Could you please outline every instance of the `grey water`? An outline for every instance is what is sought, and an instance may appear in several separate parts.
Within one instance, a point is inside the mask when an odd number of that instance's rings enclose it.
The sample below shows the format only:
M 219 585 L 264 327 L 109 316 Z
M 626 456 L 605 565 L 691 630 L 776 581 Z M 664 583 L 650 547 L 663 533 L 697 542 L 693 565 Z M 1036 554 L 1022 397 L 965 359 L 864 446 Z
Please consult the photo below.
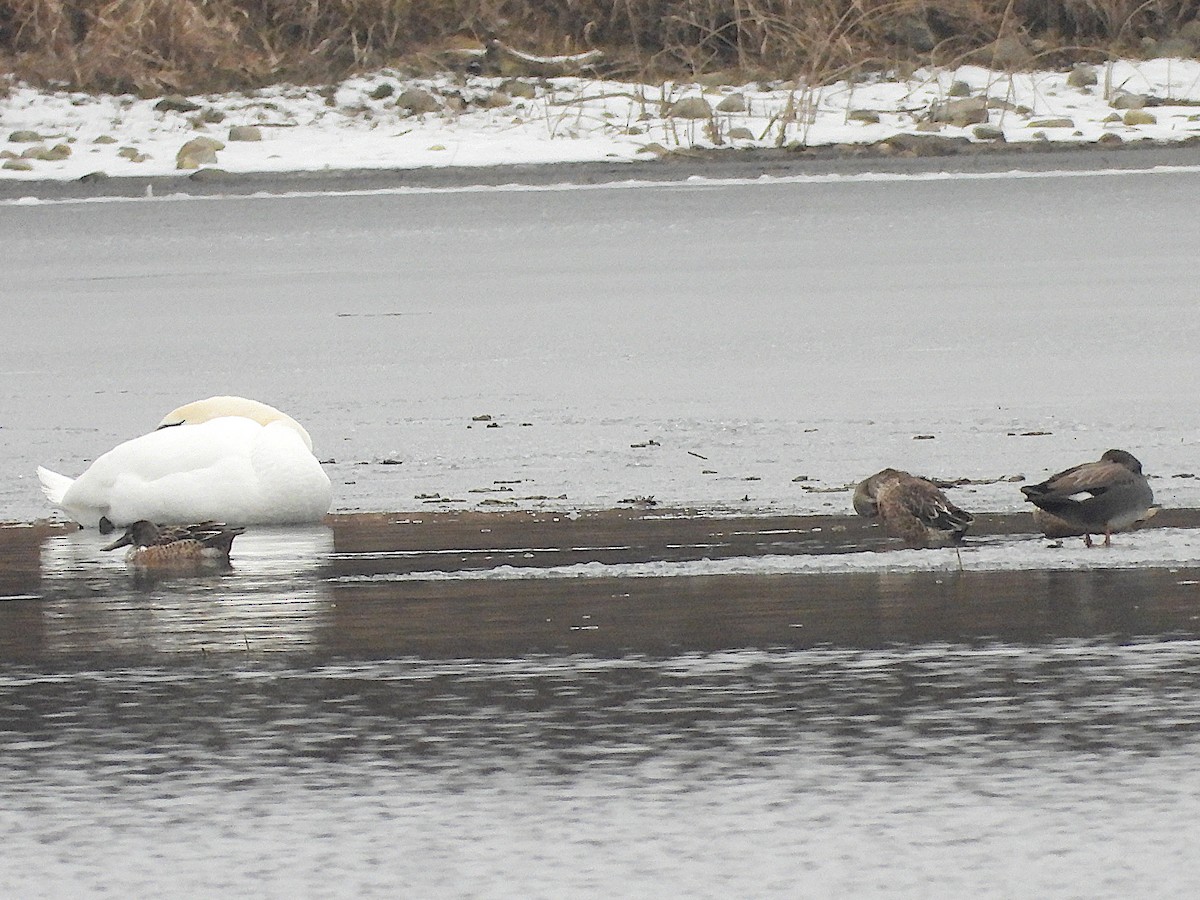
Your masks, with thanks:
M 1199 883 L 1200 794 L 1194 773 L 1200 750 L 1200 573 L 1193 569 L 648 579 L 383 580 L 365 576 L 334 528 L 245 534 L 230 571 L 170 579 L 141 578 L 97 551 L 94 534 L 13 538 L 0 571 L 0 895 L 16 897 L 355 897 L 380 896 L 1194 897 Z M 672 398 L 731 371 L 690 356 L 725 319 L 703 311 L 805 287 L 838 310 L 858 293 L 891 289 L 910 320 L 934 294 L 943 326 L 994 339 L 990 358 L 964 362 L 963 381 L 1088 405 L 1099 422 L 1115 400 L 1166 416 L 1194 377 L 1193 174 L 1112 179 L 631 191 L 221 200 L 0 208 L 6 330 L 0 386 L 0 513 L 12 521 L 46 514 L 31 475 L 37 462 L 69 466 L 145 427 L 142 412 L 221 390 L 286 397 L 330 454 L 346 507 L 407 508 L 393 473 L 352 467 L 391 449 L 385 430 L 434 409 L 469 415 L 492 384 L 515 398 L 543 398 L 546 384 L 605 410 L 639 386 L 638 355 L 658 354 L 653 389 Z M 866 401 L 879 378 L 860 374 L 863 345 L 850 314 L 826 334 L 835 405 Z M 793 398 L 734 376 L 709 393 L 714 414 L 744 404 L 768 416 Z M 763 315 L 726 334 L 760 368 L 790 353 Z M 1079 321 L 1108 333 L 1160 334 L 1162 347 L 1118 341 L 1098 364 L 1068 327 Z M 1059 329 L 1027 337 L 1007 326 L 1045 311 Z M 899 368 L 904 388 L 924 389 L 923 374 Z M 1043 310 L 1044 294 L 1071 298 L 1060 311 Z M 978 299 L 974 312 L 956 309 L 956 291 Z M 610 309 L 598 301 L 611 293 L 633 299 Z
M 149 577 L 94 551 L 99 538 L 85 532 L 34 539 L 8 531 L 0 608 L 0 895 L 16 897 L 352 897 L 381 896 L 1192 897 L 1198 882 L 1196 759 L 1200 751 L 1200 569 L 1160 569 L 659 578 L 386 579 L 377 549 L 348 543 L 335 528 L 256 530 L 239 539 L 230 571 Z M 420 571 L 426 558 L 394 564 L 395 572 Z

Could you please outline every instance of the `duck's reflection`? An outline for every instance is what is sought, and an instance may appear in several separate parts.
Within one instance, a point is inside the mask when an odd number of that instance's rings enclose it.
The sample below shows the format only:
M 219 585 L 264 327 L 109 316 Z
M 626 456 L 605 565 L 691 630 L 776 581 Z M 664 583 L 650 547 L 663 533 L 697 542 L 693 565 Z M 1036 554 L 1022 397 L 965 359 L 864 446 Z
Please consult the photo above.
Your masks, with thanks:
M 214 571 L 157 573 L 129 568 L 122 554 L 101 551 L 106 542 L 93 530 L 52 537 L 42 543 L 40 593 L 42 647 L 23 649 L 67 655 L 100 651 L 118 653 L 264 651 L 296 649 L 309 646 L 315 629 L 331 602 L 320 573 L 332 548 L 332 531 L 322 526 L 297 528 L 252 528 L 238 538 L 231 567 Z

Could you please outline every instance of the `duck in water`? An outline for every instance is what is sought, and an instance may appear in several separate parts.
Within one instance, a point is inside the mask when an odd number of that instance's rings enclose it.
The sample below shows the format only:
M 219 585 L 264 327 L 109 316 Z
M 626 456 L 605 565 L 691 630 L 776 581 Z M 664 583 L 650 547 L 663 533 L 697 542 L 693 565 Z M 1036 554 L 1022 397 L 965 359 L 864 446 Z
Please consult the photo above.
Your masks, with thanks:
M 139 568 L 168 569 L 184 569 L 208 566 L 228 567 L 232 541 L 246 529 L 239 527 L 231 527 L 223 523 L 207 522 L 192 525 L 163 527 L 146 520 L 140 520 L 129 525 L 122 537 L 101 549 L 108 551 L 128 546 L 127 560 L 130 565 Z

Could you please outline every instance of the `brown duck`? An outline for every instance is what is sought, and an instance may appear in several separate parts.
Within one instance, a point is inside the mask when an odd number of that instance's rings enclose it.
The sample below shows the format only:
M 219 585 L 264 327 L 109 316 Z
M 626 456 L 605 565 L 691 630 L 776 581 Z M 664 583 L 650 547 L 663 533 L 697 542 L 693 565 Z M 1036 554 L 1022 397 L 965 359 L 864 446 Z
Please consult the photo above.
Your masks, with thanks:
M 973 516 L 953 504 L 933 482 L 893 468 L 887 468 L 860 482 L 854 490 L 853 504 L 857 513 L 868 518 L 879 517 L 889 535 L 902 539 L 909 547 L 918 548 L 945 546 L 959 542 L 973 521 Z
M 123 536 L 101 549 L 109 551 L 128 545 L 127 560 L 130 565 L 141 568 L 187 568 L 205 565 L 228 565 L 232 541 L 246 529 L 239 527 L 231 527 L 223 523 L 209 522 L 183 526 L 160 526 L 146 520 L 139 520 L 128 527 Z

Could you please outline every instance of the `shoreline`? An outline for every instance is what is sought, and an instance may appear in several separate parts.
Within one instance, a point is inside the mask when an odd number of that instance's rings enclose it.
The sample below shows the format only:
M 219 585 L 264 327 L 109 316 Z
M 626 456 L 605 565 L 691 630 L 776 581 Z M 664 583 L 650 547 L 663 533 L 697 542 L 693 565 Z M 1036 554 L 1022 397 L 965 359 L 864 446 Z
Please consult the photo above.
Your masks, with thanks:
M 800 149 L 684 149 L 647 159 L 576 162 L 394 168 L 349 168 L 337 170 L 233 173 L 212 167 L 180 175 L 86 177 L 74 180 L 0 180 L 0 202 L 30 199 L 49 201 L 157 198 L 170 196 L 223 197 L 325 193 L 361 193 L 408 189 L 429 191 L 508 187 L 601 186 L 632 182 L 680 183 L 693 179 L 720 181 L 879 174 L 897 177 L 931 175 L 1075 172 L 1142 172 L 1158 168 L 1200 167 L 1200 138 L 1169 142 L 1140 141 L 1114 145 L 1094 142 L 1033 142 L 1017 144 L 957 142 L 933 134 L 927 144 L 917 141 L 898 150 L 887 142 L 865 145 L 826 145 Z

